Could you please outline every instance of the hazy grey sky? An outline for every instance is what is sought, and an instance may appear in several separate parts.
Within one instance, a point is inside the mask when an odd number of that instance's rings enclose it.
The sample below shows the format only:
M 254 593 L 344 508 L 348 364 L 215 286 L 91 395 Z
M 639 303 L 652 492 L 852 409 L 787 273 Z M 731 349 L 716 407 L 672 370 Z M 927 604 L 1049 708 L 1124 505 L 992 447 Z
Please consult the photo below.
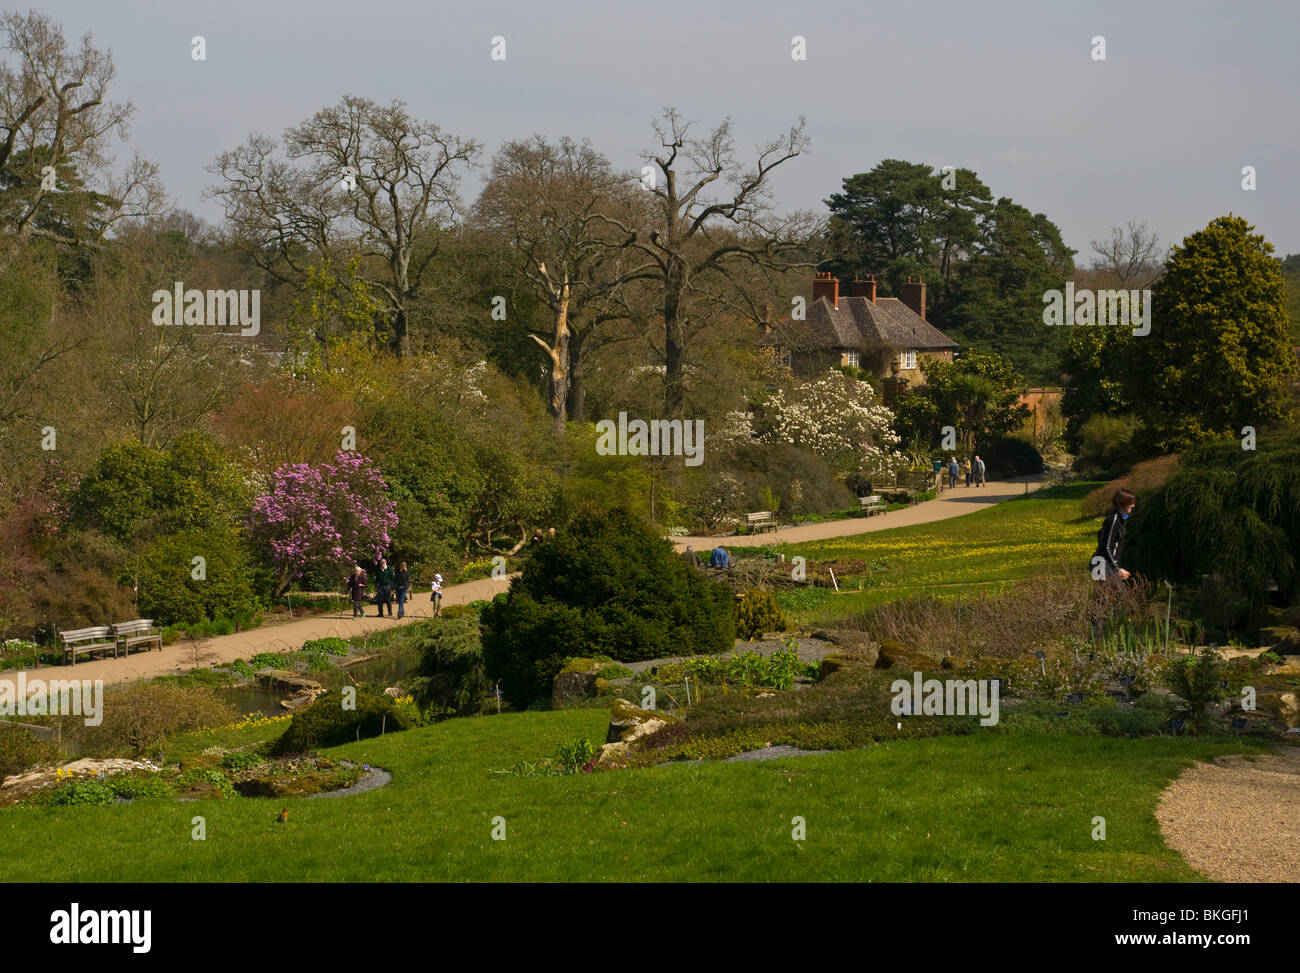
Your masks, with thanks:
M 179 204 L 215 222 L 221 211 L 199 194 L 213 179 L 204 169 L 220 151 L 236 146 L 253 130 L 276 135 L 349 93 L 381 100 L 403 99 L 415 115 L 485 144 L 484 164 L 504 141 L 537 133 L 586 137 L 618 166 L 640 167 L 639 153 L 651 145 L 650 121 L 669 104 L 697 123 L 701 133 L 731 115 L 740 154 L 806 115 L 812 152 L 784 166 L 774 186 L 781 209 L 815 208 L 851 174 L 868 170 L 884 158 L 971 167 L 992 190 L 1052 219 L 1085 264 L 1092 240 L 1132 218 L 1144 219 L 1170 244 L 1230 211 L 1250 220 L 1284 254 L 1300 251 L 1300 57 L 1300 4 L 1292 0 L 1214 2 L 993 2 L 989 0 L 907 3 L 662 0 L 632 4 L 549 2 L 400 3 L 389 0 L 223 0 L 50 0 L 37 4 L 75 38 L 89 29 L 97 45 L 111 47 L 118 70 L 111 94 L 136 105 L 130 142 L 160 165 L 169 192 Z M 792 36 L 807 38 L 807 61 L 790 59 Z M 1257 167 L 1257 191 L 1240 188 L 1245 164 Z M 506 61 L 490 59 L 492 36 L 506 37 Z M 207 61 L 192 61 L 190 39 L 206 38 Z M 1107 60 L 1093 61 L 1091 38 L 1105 36 Z M 464 184 L 467 201 L 477 194 L 479 174 Z

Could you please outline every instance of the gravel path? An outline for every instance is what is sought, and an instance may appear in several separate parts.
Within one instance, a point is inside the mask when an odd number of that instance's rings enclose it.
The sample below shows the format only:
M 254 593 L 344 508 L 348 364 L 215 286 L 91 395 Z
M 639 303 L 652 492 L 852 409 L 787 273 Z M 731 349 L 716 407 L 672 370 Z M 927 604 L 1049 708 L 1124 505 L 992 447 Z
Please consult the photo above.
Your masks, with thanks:
M 738 754 L 730 757 L 724 758 L 722 762 L 745 762 L 762 761 L 789 757 L 822 754 L 833 752 L 828 750 L 805 750 L 786 745 L 777 745 Z
M 1227 756 L 1189 768 L 1163 792 L 1156 813 L 1166 840 L 1194 868 L 1220 882 L 1300 882 L 1300 748 L 1289 747 L 1279 755 Z
M 359 794 L 385 786 L 391 781 L 392 775 L 387 771 L 377 768 L 372 768 L 363 774 L 356 784 L 346 788 L 322 792 L 310 795 L 306 799 L 339 797 Z

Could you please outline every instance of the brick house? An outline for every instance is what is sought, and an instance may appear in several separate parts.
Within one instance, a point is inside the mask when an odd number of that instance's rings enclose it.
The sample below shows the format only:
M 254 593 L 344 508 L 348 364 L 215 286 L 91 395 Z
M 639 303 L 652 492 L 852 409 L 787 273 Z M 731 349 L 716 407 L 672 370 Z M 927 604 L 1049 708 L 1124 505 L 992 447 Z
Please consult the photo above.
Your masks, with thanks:
M 775 326 L 763 326 L 759 344 L 775 347 L 797 376 L 811 378 L 833 367 L 848 365 L 864 369 L 875 377 L 886 401 L 925 380 L 919 366 L 924 358 L 937 358 L 951 362 L 958 345 L 926 321 L 926 286 L 923 280 L 910 278 L 901 286 L 899 298 L 877 297 L 875 277 L 846 282 L 842 294 L 839 280 L 829 273 L 821 272 L 814 278 L 812 299 L 802 321 L 789 316 Z

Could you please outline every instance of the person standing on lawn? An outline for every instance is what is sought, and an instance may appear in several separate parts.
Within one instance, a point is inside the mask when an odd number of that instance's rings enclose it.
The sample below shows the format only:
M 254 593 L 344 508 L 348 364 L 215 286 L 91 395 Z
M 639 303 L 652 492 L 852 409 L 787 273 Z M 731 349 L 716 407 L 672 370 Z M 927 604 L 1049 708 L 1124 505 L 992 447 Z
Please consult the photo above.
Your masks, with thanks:
M 393 569 L 389 567 L 385 559 L 381 558 L 377 574 L 377 592 L 376 597 L 377 617 L 383 617 L 385 607 L 389 617 L 393 617 L 391 600 L 393 586 L 395 578 Z
M 364 617 L 364 604 L 366 585 L 366 577 L 359 565 L 355 565 L 353 571 L 344 581 L 353 605 L 353 618 Z
M 397 618 L 404 618 L 404 606 L 410 584 L 410 574 L 406 562 L 402 561 L 394 575 L 394 589 L 397 605 Z

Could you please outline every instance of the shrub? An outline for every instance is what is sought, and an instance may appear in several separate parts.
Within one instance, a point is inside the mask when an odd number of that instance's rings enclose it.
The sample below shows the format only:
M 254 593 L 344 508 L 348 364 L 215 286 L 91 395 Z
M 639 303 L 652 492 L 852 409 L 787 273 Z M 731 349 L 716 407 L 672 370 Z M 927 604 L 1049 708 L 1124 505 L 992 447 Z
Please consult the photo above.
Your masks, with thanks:
M 470 615 L 447 620 L 418 645 L 419 661 L 409 681 L 411 692 L 421 713 L 464 715 L 473 711 L 479 704 L 484 678 L 484 657 L 478 617 Z
M 124 774 L 113 776 L 106 781 L 107 785 L 116 797 L 133 800 L 170 797 L 174 793 L 172 784 L 155 773 L 147 772 L 140 774 Z
M 106 783 L 94 780 L 73 780 L 52 791 L 48 800 L 50 804 L 57 806 L 100 806 L 114 803 L 116 796 L 112 788 Z
M 232 782 L 220 769 L 213 767 L 201 767 L 183 771 L 175 780 L 175 787 L 178 792 L 187 796 L 202 797 L 216 797 L 227 798 L 236 796 L 237 792 Z
M 539 546 L 507 593 L 499 596 L 483 610 L 484 656 L 489 676 L 500 681 L 503 696 L 521 709 L 547 692 L 567 657 L 604 655 L 619 662 L 670 656 L 721 652 L 734 644 L 733 596 L 728 586 L 711 581 L 673 554 L 671 544 L 626 509 L 602 512 L 586 507 L 559 535 Z
M 328 637 L 319 639 L 309 640 L 303 643 L 302 651 L 309 653 L 319 653 L 332 655 L 345 656 L 349 654 L 349 643 L 342 638 L 334 637 Z
M 1283 603 L 1294 604 L 1300 596 L 1300 577 L 1295 554 L 1300 548 L 1300 481 L 1295 472 L 1300 463 L 1300 431 L 1260 436 L 1255 451 L 1243 450 L 1238 440 L 1221 441 L 1200 447 L 1186 454 L 1181 466 L 1164 485 L 1144 495 L 1129 522 L 1125 553 L 1127 566 L 1155 578 L 1196 582 L 1201 574 L 1220 575 L 1230 602 L 1238 599 L 1249 613 L 1262 614 L 1269 581 L 1276 582 Z
M 266 757 L 256 752 L 248 751 L 238 751 L 222 755 L 221 768 L 234 771 L 246 770 L 266 762 Z
M 1079 465 L 1087 469 L 1108 470 L 1125 468 L 1137 457 L 1134 444 L 1136 435 L 1142 429 L 1139 421 L 1129 416 L 1115 416 L 1099 414 L 1091 417 L 1080 427 Z
M 1198 653 L 1171 662 L 1164 671 L 1165 684 L 1185 702 L 1188 720 L 1194 729 L 1199 730 L 1204 728 L 1209 706 L 1226 695 L 1220 685 L 1224 668 L 1216 650 L 1207 646 L 1202 648 Z
M 771 590 L 752 590 L 744 594 L 736 604 L 734 614 L 736 633 L 738 637 L 747 640 L 759 638 L 766 632 L 782 632 L 788 629 L 788 621 L 776 603 Z
M 238 533 L 224 525 L 202 529 L 190 529 L 165 536 L 148 545 L 136 559 L 123 563 L 119 570 L 119 581 L 124 583 L 139 577 L 139 613 L 165 624 L 180 622 L 193 626 L 206 620 L 224 619 L 223 631 L 192 631 L 197 637 L 234 632 L 233 618 L 249 619 L 264 606 L 255 596 L 251 584 L 252 573 L 249 552 Z M 197 580 L 193 577 L 192 559 L 197 555 L 205 559 L 204 578 Z
M 1139 494 L 1162 486 L 1174 472 L 1180 459 L 1179 455 L 1172 454 L 1136 464 L 1126 475 L 1092 491 L 1084 497 L 1080 504 L 1081 515 L 1088 518 L 1103 516 L 1113 508 L 1113 496 L 1118 489 L 1127 489 Z
M 1011 436 L 994 440 L 981 447 L 979 454 L 985 464 L 990 475 L 994 474 L 1005 477 L 1029 475 L 1039 473 L 1043 470 L 1043 458 L 1036 446 L 1026 440 Z
M 38 765 L 55 763 L 59 758 L 59 750 L 54 744 L 44 741 L 28 730 L 17 726 L 0 726 L 0 784 L 8 777 L 18 775 Z
M 97 756 L 111 756 L 125 752 L 134 755 L 146 752 L 164 738 L 176 733 L 229 724 L 237 714 L 211 689 L 178 686 L 164 682 L 150 682 L 122 688 L 111 688 L 105 693 L 102 724 L 87 728 L 79 719 L 66 726 L 64 730 L 78 740 L 83 754 Z
M 325 747 L 335 746 L 409 728 L 412 723 L 397 708 L 389 696 L 359 689 L 355 698 L 356 709 L 343 709 L 341 696 L 329 695 L 318 698 L 312 705 L 296 714 L 287 730 L 273 745 L 272 752 L 277 755 L 306 752 Z

